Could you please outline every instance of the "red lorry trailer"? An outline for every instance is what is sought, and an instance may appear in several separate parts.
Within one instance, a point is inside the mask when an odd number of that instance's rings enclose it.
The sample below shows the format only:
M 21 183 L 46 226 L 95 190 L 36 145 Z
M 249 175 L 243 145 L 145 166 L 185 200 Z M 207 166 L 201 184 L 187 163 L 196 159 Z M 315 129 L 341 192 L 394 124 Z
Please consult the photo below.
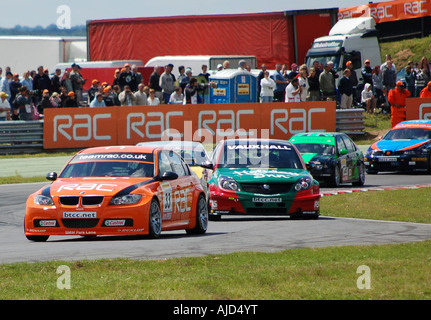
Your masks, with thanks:
M 286 64 L 290 67 L 291 63 L 304 64 L 306 52 L 311 46 L 315 38 L 326 35 L 337 20 L 338 8 L 276 12 L 270 13 L 238 14 L 137 18 L 102 20 L 87 21 L 88 61 L 113 60 L 142 60 L 145 64 L 151 57 L 169 55 L 252 55 L 257 57 L 257 68 L 264 62 L 268 68 L 274 68 L 276 63 Z

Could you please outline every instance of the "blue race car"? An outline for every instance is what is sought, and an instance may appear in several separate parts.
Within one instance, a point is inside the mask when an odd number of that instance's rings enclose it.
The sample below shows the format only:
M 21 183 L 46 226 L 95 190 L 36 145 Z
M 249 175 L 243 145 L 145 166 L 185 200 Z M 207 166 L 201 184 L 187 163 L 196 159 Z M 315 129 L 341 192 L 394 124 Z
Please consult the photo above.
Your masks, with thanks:
M 385 134 L 382 139 L 371 145 L 366 154 L 364 159 L 364 163 L 368 174 L 374 174 L 384 171 L 412 171 L 416 170 L 425 171 L 431 174 L 431 120 L 412 120 L 402 122 L 398 124 Z

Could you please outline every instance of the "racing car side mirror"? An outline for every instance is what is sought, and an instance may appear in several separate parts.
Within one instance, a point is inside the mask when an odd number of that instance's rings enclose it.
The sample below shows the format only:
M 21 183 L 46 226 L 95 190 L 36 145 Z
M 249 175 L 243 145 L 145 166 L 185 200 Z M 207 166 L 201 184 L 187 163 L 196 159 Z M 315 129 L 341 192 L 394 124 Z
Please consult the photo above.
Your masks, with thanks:
M 312 169 L 313 165 L 309 162 L 308 162 L 304 165 L 306 165 L 306 168 L 308 171 Z
M 166 171 L 168 172 L 164 172 L 161 178 L 161 180 L 173 180 L 178 179 L 178 174 L 175 173 L 171 171 Z
M 206 162 L 203 162 L 200 166 L 206 169 L 214 170 L 212 169 L 214 169 L 214 165 L 210 162 L 208 161 L 204 161 Z
M 47 180 L 54 181 L 57 179 L 57 173 L 55 172 L 51 172 L 47 174 L 46 177 Z
M 348 150 L 344 148 L 342 149 L 341 149 L 339 153 L 341 154 L 339 155 L 344 155 L 348 154 Z

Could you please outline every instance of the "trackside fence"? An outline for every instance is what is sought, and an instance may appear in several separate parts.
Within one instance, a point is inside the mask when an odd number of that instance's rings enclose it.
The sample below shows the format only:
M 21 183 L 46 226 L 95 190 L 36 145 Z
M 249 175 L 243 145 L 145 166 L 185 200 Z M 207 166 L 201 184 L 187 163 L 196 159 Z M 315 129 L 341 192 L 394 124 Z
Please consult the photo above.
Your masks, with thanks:
M 363 130 L 365 129 L 364 119 L 365 117 L 364 113 L 364 109 L 360 108 L 356 108 L 352 109 L 336 109 L 336 131 L 345 133 L 349 135 L 362 135 L 366 133 Z

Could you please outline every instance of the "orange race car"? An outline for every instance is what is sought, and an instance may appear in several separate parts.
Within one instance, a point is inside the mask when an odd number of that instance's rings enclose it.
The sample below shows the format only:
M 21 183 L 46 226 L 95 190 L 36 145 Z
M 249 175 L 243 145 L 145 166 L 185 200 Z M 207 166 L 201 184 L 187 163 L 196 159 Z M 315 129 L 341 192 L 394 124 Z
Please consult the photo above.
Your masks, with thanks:
M 46 241 L 50 235 L 79 235 L 83 236 L 106 235 L 148 235 L 154 238 L 160 237 L 161 231 L 182 229 L 191 234 L 202 234 L 206 232 L 208 224 L 208 208 L 204 190 L 198 177 L 192 173 L 189 167 L 177 153 L 156 147 L 124 146 L 90 148 L 80 151 L 70 160 L 60 174 L 49 173 L 46 178 L 53 181 L 51 184 L 30 195 L 26 204 L 24 227 L 26 237 L 33 241 Z

